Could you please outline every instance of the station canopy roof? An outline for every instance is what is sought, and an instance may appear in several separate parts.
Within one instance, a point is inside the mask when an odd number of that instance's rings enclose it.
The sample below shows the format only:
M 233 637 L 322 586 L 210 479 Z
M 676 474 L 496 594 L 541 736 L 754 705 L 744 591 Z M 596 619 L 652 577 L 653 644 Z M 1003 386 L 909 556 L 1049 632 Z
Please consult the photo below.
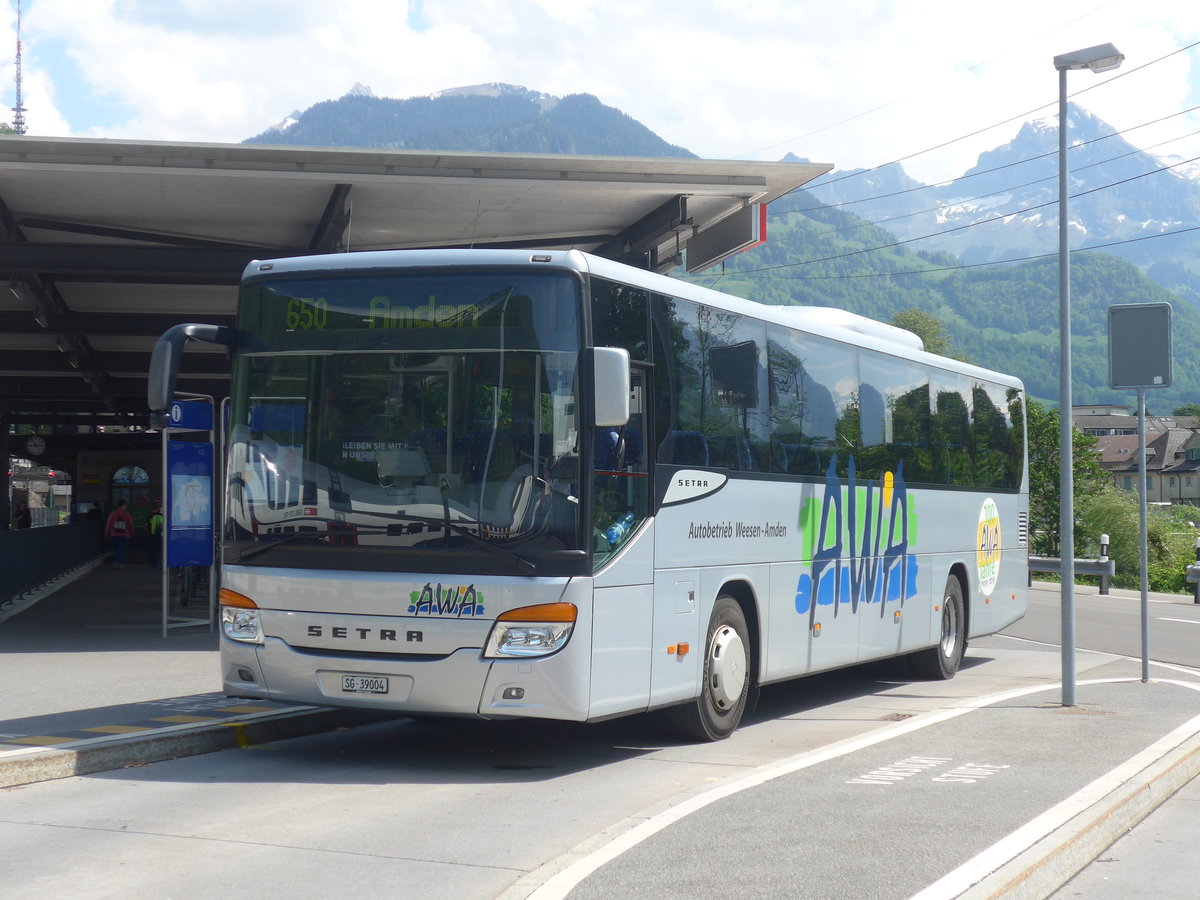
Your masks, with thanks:
M 18 137 L 0 137 L 0 413 L 16 424 L 146 424 L 146 376 L 152 344 L 163 331 L 179 322 L 233 323 L 238 279 L 248 261 L 314 253 L 426 247 L 485 247 L 574 248 L 666 272 L 693 235 L 751 204 L 773 201 L 831 168 L 823 164 L 549 155 L 338 149 Z M 184 358 L 179 390 L 224 397 L 228 392 L 229 362 L 223 349 L 192 342 Z

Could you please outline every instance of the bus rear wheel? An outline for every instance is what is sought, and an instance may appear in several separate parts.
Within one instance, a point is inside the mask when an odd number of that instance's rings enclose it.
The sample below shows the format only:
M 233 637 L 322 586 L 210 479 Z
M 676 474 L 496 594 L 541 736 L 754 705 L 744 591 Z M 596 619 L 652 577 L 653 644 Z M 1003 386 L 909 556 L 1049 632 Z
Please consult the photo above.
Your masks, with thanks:
M 934 647 L 911 654 L 909 660 L 911 671 L 919 677 L 930 680 L 948 680 L 954 677 L 959 668 L 965 651 L 966 643 L 964 604 L 962 585 L 957 576 L 949 574 L 943 594 L 939 643 Z
M 698 699 L 669 711 L 675 729 L 690 740 L 714 741 L 726 738 L 736 729 L 746 708 L 751 684 L 748 628 L 740 606 L 731 596 L 723 595 L 716 600 L 706 636 L 702 691 Z

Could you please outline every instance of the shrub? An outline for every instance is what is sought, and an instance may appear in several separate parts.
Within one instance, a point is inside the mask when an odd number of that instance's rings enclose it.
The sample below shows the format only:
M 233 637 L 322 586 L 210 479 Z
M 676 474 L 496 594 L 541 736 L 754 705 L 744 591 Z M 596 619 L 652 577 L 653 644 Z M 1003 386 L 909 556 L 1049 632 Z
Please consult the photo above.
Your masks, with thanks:
M 1099 536 L 1106 533 L 1110 536 L 1109 555 L 1117 565 L 1113 585 L 1120 588 L 1141 589 L 1138 497 L 1110 487 L 1079 499 L 1076 504 L 1077 527 L 1076 554 L 1096 556 L 1099 552 Z M 1196 535 L 1200 533 L 1192 523 L 1200 516 L 1200 510 L 1187 506 L 1149 507 L 1147 519 L 1148 588 L 1153 591 L 1181 593 L 1187 591 L 1186 566 L 1194 561 Z

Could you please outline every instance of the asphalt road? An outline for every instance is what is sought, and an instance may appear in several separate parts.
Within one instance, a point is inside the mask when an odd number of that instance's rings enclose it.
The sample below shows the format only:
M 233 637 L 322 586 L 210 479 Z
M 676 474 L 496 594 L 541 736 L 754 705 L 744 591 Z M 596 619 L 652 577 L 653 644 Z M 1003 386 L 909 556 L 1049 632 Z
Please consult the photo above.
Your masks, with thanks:
M 1076 617 L 1076 647 L 1141 659 L 1141 601 L 1139 592 L 1120 591 L 1104 596 L 1092 590 L 1077 594 L 1075 605 Z M 1200 608 L 1189 596 L 1153 594 L 1148 598 L 1149 658 L 1155 661 L 1200 668 Z M 1039 583 L 1029 592 L 1027 616 L 1003 632 L 1009 636 L 1059 646 L 1061 633 L 1061 598 L 1059 586 Z
M 7 850 L 0 896 L 239 896 L 268 884 L 273 895 L 295 897 L 361 896 L 496 897 L 522 882 L 513 896 L 527 896 L 534 874 L 620 828 L 735 776 L 985 694 L 1054 681 L 1058 657 L 1042 646 L 989 648 L 988 642 L 1015 643 L 997 638 L 981 641 L 968 666 L 950 682 L 910 682 L 902 661 L 862 667 L 765 689 L 758 709 L 731 739 L 713 744 L 681 744 L 645 716 L 587 726 L 539 722 L 397 721 L 253 747 L 0 791 L 0 842 Z M 1085 661 L 1084 672 L 1109 663 L 1099 657 Z
M 765 688 L 758 708 L 732 738 L 712 745 L 680 744 L 648 716 L 587 726 L 540 722 L 500 723 L 409 719 L 0 791 L 0 842 L 6 849 L 0 897 L 241 896 L 267 889 L 282 897 L 526 897 L 556 871 L 643 821 L 678 808 L 716 786 L 843 744 L 885 736 L 864 755 L 833 762 L 820 784 L 836 793 L 824 807 L 833 815 L 851 808 L 840 798 L 880 794 L 879 782 L 928 765 L 941 780 L 906 778 L 901 790 L 923 789 L 928 799 L 963 789 L 960 814 L 944 821 L 944 842 L 924 844 L 927 853 L 948 849 L 973 810 L 987 810 L 968 835 L 977 846 L 991 841 L 980 822 L 1002 834 L 1040 805 L 1046 793 L 1077 774 L 1064 758 L 1062 772 L 1044 769 L 1045 745 L 1015 725 L 992 728 L 1003 719 L 1021 723 L 1032 717 L 1049 729 L 1095 732 L 1097 745 L 1115 717 L 1064 715 L 1050 686 L 1059 675 L 1057 593 L 1035 589 L 1028 618 L 1009 634 L 974 641 L 962 672 L 950 682 L 911 682 L 902 660 L 860 667 Z M 1129 598 L 1100 601 L 1080 601 L 1080 631 L 1090 643 L 1111 634 L 1124 641 L 1115 652 L 1132 655 L 1141 642 L 1127 635 Z M 834 855 L 848 850 L 835 824 L 821 833 L 805 829 L 806 811 L 780 804 L 781 779 L 739 799 L 749 812 L 772 806 L 781 817 L 773 835 L 796 827 Z M 1039 691 L 956 719 L 956 732 L 903 731 L 905 724 L 1000 692 Z M 891 855 L 868 896 L 887 897 L 890 884 L 911 885 L 934 869 Z M 1088 650 L 1081 638 L 1078 668 L 1082 680 L 1131 673 L 1137 667 Z M 1153 735 L 1156 723 L 1147 719 L 1143 735 L 1132 718 L 1117 733 L 1132 742 L 1120 759 Z M 889 844 L 861 811 L 864 843 L 856 851 L 877 853 Z M 1175 691 L 1171 715 L 1192 715 L 1196 691 Z M 913 829 L 912 804 L 900 802 L 891 835 Z M 1159 619 L 1197 620 L 1195 609 L 1163 603 Z M 750 896 L 745 884 L 716 882 L 712 895 Z M 717 819 L 712 845 L 721 848 L 723 829 L 746 830 L 735 821 Z M 1170 651 L 1183 666 L 1198 656 L 1183 645 Z M 925 806 L 921 815 L 943 831 L 938 808 Z M 784 889 L 802 875 L 788 871 L 789 880 L 762 883 Z M 643 885 L 645 891 L 671 891 L 669 884 Z M 704 858 L 718 878 L 720 857 Z

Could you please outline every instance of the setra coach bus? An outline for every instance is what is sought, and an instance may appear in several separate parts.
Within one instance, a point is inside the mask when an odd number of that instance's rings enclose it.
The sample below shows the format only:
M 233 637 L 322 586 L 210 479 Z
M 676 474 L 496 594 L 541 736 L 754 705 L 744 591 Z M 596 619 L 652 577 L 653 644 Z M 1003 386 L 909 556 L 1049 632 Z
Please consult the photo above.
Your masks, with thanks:
M 1004 629 L 1026 610 L 1028 502 L 1024 394 L 1020 380 L 926 352 L 912 333 L 835 309 L 763 305 L 575 251 L 405 250 L 255 261 L 244 272 L 235 328 L 180 324 L 158 340 L 151 366 L 150 409 L 167 409 L 186 340 L 226 343 L 233 359 L 220 530 L 220 666 L 227 695 L 411 713 L 592 721 L 661 708 L 692 739 L 716 740 L 733 732 L 762 684 L 904 654 L 918 677 L 953 678 L 970 638 Z

